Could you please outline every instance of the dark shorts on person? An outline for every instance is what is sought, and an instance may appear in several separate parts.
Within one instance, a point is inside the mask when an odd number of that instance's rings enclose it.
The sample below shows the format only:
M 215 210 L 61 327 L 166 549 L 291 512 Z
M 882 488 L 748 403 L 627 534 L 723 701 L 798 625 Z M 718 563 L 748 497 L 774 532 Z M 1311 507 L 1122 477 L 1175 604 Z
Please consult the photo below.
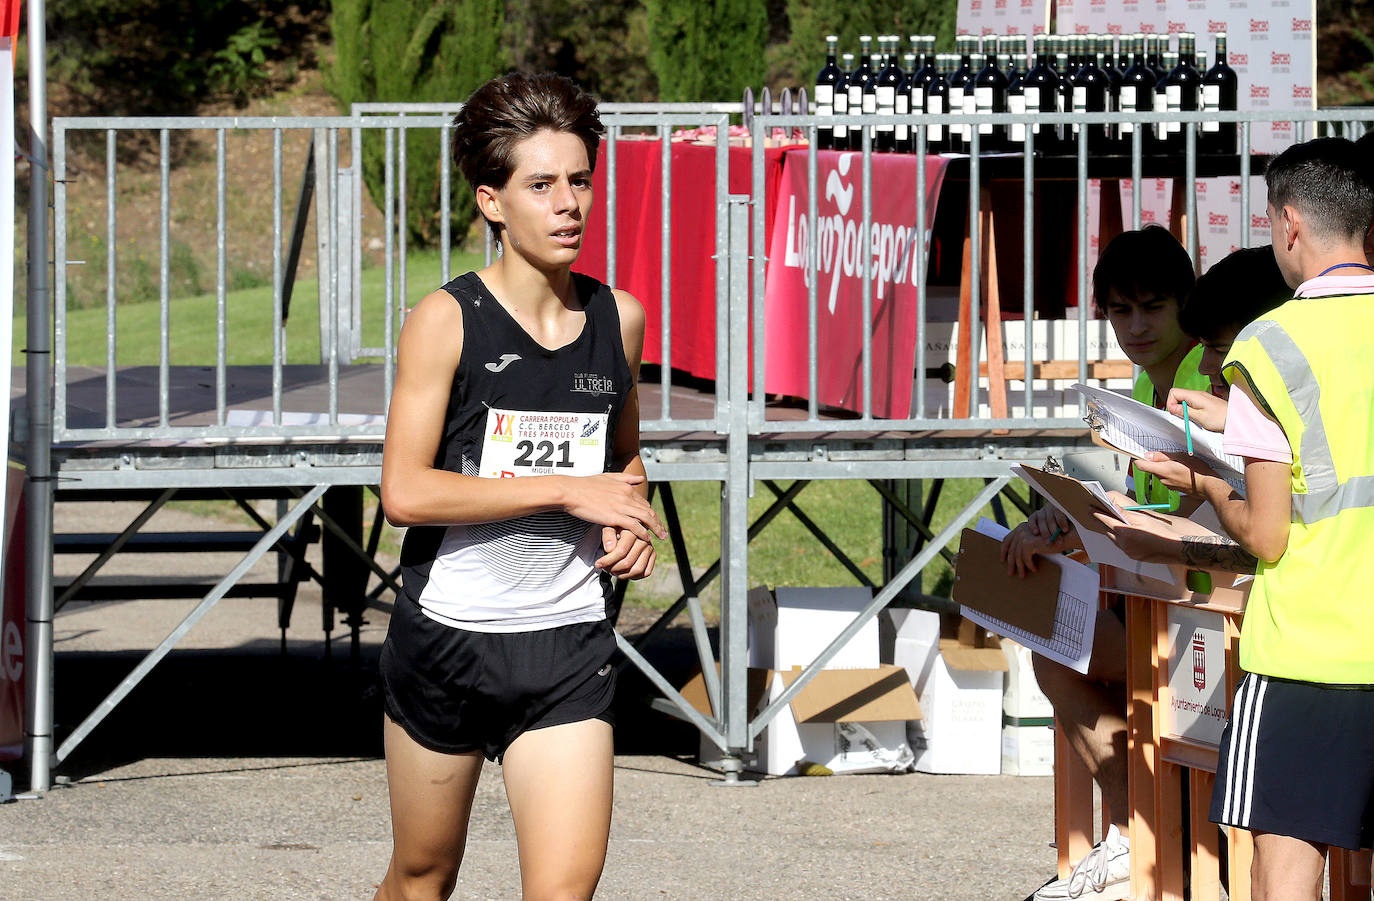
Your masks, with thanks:
M 533 631 L 493 633 L 462 630 L 439 623 L 424 614 L 415 602 L 404 597 L 398 599 L 379 662 L 386 714 L 422 746 L 441 753 L 481 752 L 490 760 L 500 761 L 511 743 L 525 731 L 597 718 L 612 724 L 616 671 L 611 661 L 616 649 L 613 628 L 605 620 Z
M 1247 674 L 1237 689 L 1222 739 L 1210 815 L 1213 822 L 1350 849 L 1369 848 L 1374 842 L 1374 686 L 1332 686 Z

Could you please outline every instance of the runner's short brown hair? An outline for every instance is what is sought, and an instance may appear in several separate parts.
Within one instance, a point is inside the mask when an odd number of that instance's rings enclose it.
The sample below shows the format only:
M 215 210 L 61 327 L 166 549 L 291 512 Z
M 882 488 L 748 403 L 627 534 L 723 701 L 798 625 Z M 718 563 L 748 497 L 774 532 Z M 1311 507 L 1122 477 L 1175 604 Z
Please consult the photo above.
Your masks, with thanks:
M 507 184 L 515 169 L 515 147 L 524 139 L 540 131 L 548 130 L 575 135 L 585 146 L 590 166 L 595 169 L 600 141 L 604 130 L 598 114 L 596 98 L 584 91 L 568 78 L 550 73 L 533 74 L 511 73 L 490 80 L 475 90 L 454 119 L 453 148 L 455 159 L 473 192 L 480 186 L 500 188 Z M 495 239 L 500 239 L 500 226 L 489 221 L 488 225 Z

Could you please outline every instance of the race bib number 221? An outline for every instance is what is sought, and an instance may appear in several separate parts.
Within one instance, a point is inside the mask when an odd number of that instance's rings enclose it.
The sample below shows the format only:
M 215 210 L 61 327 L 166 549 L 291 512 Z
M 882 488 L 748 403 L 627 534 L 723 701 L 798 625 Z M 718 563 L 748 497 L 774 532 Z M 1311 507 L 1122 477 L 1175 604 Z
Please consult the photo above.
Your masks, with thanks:
M 604 470 L 608 422 L 608 414 L 527 412 L 489 408 L 479 474 L 486 478 L 505 478 L 540 475 L 559 475 L 582 476 L 601 474 Z

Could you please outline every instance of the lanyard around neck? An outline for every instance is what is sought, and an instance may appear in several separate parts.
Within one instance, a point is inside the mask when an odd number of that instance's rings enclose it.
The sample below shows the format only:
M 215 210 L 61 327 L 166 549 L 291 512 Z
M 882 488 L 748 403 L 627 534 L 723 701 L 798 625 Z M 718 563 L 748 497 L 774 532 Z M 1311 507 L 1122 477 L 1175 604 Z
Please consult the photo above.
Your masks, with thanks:
M 1349 262 L 1334 265 L 1324 270 L 1315 277 L 1319 278 L 1325 276 L 1335 270 L 1343 268 L 1358 268 L 1374 272 L 1374 267 L 1360 263 Z

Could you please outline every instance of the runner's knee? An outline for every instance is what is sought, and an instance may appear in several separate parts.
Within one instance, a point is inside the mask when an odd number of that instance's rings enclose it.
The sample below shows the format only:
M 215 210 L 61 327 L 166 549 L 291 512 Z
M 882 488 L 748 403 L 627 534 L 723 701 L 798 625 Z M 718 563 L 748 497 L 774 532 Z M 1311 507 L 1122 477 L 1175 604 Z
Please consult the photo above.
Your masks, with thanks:
M 457 863 L 428 865 L 414 863 L 403 865 L 393 861 L 382 888 L 377 897 L 379 901 L 444 901 L 450 897 L 456 886 L 459 868 Z

